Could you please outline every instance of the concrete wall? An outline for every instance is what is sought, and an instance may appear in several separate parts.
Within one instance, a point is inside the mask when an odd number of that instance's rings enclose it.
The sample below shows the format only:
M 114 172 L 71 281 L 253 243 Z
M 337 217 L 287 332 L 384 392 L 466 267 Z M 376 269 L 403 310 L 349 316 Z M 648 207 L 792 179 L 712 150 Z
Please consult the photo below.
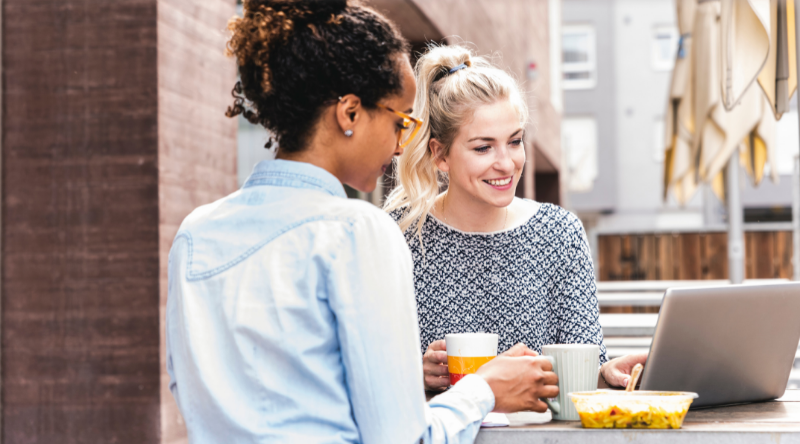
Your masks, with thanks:
M 597 61 L 597 84 L 593 89 L 571 90 L 564 90 L 564 117 L 592 117 L 597 121 L 598 141 L 598 175 L 590 192 L 582 193 L 569 192 L 569 209 L 579 212 L 597 212 L 616 208 L 617 200 L 617 152 L 616 75 L 614 30 L 614 0 L 564 0 L 562 4 L 563 18 L 563 25 L 591 25 L 595 28 Z
M 671 71 L 656 71 L 651 67 L 652 39 L 653 28 L 662 25 L 675 25 L 675 10 L 672 0 L 616 0 L 614 11 L 615 64 L 617 132 L 617 209 L 621 212 L 641 212 L 654 213 L 662 208 L 662 162 L 656 160 L 654 154 L 654 130 L 657 120 L 662 120 L 665 110 Z

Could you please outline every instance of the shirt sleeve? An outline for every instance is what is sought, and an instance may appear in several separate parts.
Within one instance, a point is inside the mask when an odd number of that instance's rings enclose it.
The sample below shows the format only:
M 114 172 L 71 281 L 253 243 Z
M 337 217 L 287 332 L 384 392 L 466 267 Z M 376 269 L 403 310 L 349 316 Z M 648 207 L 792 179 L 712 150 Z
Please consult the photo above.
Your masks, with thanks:
M 402 235 L 390 217 L 380 211 L 370 212 L 356 219 L 347 231 L 340 246 L 331 258 L 328 281 L 329 303 L 336 317 L 340 346 L 353 415 L 364 444 L 404 443 L 411 444 L 419 442 L 459 444 L 473 442 L 483 419 L 494 406 L 494 397 L 487 383 L 479 376 L 463 379 L 455 388 L 433 399 L 429 407 L 425 402 L 416 308 L 413 285 L 413 266 L 410 253 Z
M 433 398 L 426 407 L 427 428 L 423 437 L 423 443 L 473 443 L 479 430 L 481 422 L 494 407 L 495 401 L 494 395 L 486 381 L 480 375 L 468 375 L 460 380 L 456 385 L 446 392 Z
M 556 343 L 572 343 L 595 344 L 600 346 L 600 365 L 607 361 L 607 354 L 603 339 L 603 335 L 599 320 L 599 310 L 591 254 L 583 227 L 579 219 L 570 213 L 564 243 L 566 250 L 565 265 L 560 276 L 560 281 L 556 287 L 555 308 L 555 313 L 557 317 L 555 337 Z

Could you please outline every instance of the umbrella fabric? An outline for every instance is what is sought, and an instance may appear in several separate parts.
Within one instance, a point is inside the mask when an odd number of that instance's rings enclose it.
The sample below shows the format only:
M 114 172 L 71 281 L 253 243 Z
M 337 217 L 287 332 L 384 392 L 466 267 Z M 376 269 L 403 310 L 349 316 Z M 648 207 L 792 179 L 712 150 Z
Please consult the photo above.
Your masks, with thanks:
M 723 63 L 722 53 L 732 45 L 721 37 L 726 35 L 727 29 L 723 31 L 725 21 L 720 20 L 722 3 L 718 1 L 708 1 L 700 4 L 697 9 L 695 23 L 695 114 L 699 131 L 694 137 L 693 152 L 695 156 L 698 179 L 705 181 L 711 181 L 721 172 L 744 138 L 758 125 L 763 113 L 763 93 L 757 88 L 749 88 L 739 93 L 734 87 L 738 83 L 730 81 L 731 76 L 728 71 L 732 65 Z M 735 90 L 738 95 L 735 99 L 738 105 L 729 110 L 724 106 L 721 86 L 725 81 L 728 86 L 728 99 L 734 99 L 730 93 Z M 737 72 L 745 70 L 737 67 Z M 752 77 L 750 85 L 756 80 Z
M 788 69 L 794 62 L 794 32 L 793 7 L 784 0 L 677 0 L 677 8 L 681 42 L 671 86 L 666 119 L 667 134 L 664 173 L 665 199 L 670 188 L 681 205 L 690 199 L 701 181 L 710 182 L 716 194 L 723 197 L 724 169 L 732 155 L 739 155 L 756 185 L 762 180 L 765 163 L 775 163 L 775 121 L 788 107 L 788 97 L 796 88 L 796 70 Z M 783 49 L 778 48 L 778 40 L 790 37 L 793 45 L 785 44 Z M 762 79 L 772 92 L 772 97 L 762 85 Z M 771 27 L 769 23 L 784 23 Z M 773 180 L 777 179 L 773 165 Z
M 721 102 L 714 107 L 700 137 L 701 143 L 699 154 L 699 175 L 702 180 L 709 180 L 716 176 L 727 164 L 730 158 L 740 146 L 742 142 L 765 118 L 764 113 L 768 114 L 768 118 L 774 121 L 774 117 L 764 105 L 768 103 L 759 88 L 749 88 L 739 100 L 740 105 L 727 112 Z
M 721 5 L 719 1 L 707 1 L 699 4 L 697 8 L 694 26 L 694 103 L 694 113 L 697 131 L 693 136 L 692 152 L 699 179 L 706 177 L 707 167 L 710 162 L 718 153 L 725 141 L 727 125 L 725 112 L 718 106 L 721 102 L 721 90 L 719 86 L 722 80 L 720 58 L 720 23 L 719 18 Z M 715 110 L 715 116 L 711 116 Z
M 777 142 L 777 121 L 772 110 L 772 105 L 764 95 L 761 104 L 763 110 L 761 119 L 754 130 L 749 133 L 742 142 L 741 159 L 746 168 L 748 174 L 752 179 L 755 186 L 759 185 L 764 175 L 765 165 L 770 164 L 770 176 L 773 182 L 777 183 L 779 181 L 776 149 L 769 147 L 775 147 Z
M 696 0 L 677 0 L 676 5 L 680 39 L 677 57 L 673 71 L 665 121 L 666 148 L 664 163 L 664 200 L 671 186 L 679 202 L 684 203 L 693 195 L 697 186 L 692 150 L 695 128 L 692 92 L 693 88 L 692 76 L 692 35 L 697 4 Z
M 726 110 L 732 110 L 757 78 L 767 63 L 770 45 L 769 27 L 770 11 L 770 0 L 723 0 L 720 5 L 720 30 L 722 37 L 722 56 L 720 61 L 724 74 L 721 92 Z
M 794 4 L 793 0 L 750 0 L 754 8 L 758 7 L 764 11 L 759 16 L 768 11 L 769 15 L 769 21 L 762 21 L 763 26 L 769 37 L 769 47 L 774 49 L 769 52 L 764 67 L 758 76 L 758 82 L 770 103 L 770 107 L 776 119 L 780 119 L 783 114 L 789 109 L 789 100 L 797 87 L 796 53 Z
M 776 165 L 776 122 L 789 108 L 789 99 L 797 87 L 795 39 L 794 0 L 723 0 L 721 4 L 721 16 L 723 81 L 722 94 L 726 110 L 739 114 L 728 128 L 748 128 L 746 135 L 741 141 L 741 158 L 756 186 L 763 179 L 764 167 L 769 162 L 773 182 L 778 180 Z M 705 168 L 710 176 L 724 167 L 728 158 L 734 151 L 731 146 L 739 134 L 731 134 L 727 144 L 720 149 L 716 156 Z M 764 100 L 754 105 L 755 97 L 744 98 L 759 89 L 763 92 Z M 755 79 L 761 88 L 748 88 Z M 759 115 L 757 122 L 752 119 Z

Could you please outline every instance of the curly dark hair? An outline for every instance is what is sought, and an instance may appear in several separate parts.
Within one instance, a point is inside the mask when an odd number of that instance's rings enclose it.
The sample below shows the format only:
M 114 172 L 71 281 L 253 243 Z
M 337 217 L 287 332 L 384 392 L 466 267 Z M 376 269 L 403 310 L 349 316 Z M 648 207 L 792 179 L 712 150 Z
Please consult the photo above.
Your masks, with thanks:
M 241 114 L 251 123 L 263 125 L 271 132 L 282 152 L 299 152 L 305 148 L 312 128 L 316 123 L 325 105 L 346 94 L 356 94 L 367 109 L 374 108 L 379 100 L 400 91 L 402 86 L 395 58 L 398 53 L 408 53 L 409 45 L 391 22 L 371 9 L 348 0 L 244 0 L 244 17 L 234 17 L 227 23 L 232 35 L 227 44 L 226 54 L 237 57 L 240 79 L 233 88 L 234 105 L 228 108 L 226 115 L 232 117 Z M 272 143 L 272 138 L 267 144 L 268 149 Z

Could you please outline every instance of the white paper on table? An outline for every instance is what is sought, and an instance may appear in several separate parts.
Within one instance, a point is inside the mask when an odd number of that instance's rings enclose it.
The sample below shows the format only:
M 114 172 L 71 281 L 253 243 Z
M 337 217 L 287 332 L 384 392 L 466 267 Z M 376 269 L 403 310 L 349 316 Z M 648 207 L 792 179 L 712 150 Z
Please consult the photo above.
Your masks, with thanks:
M 490 412 L 483 420 L 481 426 L 485 428 L 492 427 L 502 427 L 509 426 L 510 424 L 508 417 L 502 413 Z

